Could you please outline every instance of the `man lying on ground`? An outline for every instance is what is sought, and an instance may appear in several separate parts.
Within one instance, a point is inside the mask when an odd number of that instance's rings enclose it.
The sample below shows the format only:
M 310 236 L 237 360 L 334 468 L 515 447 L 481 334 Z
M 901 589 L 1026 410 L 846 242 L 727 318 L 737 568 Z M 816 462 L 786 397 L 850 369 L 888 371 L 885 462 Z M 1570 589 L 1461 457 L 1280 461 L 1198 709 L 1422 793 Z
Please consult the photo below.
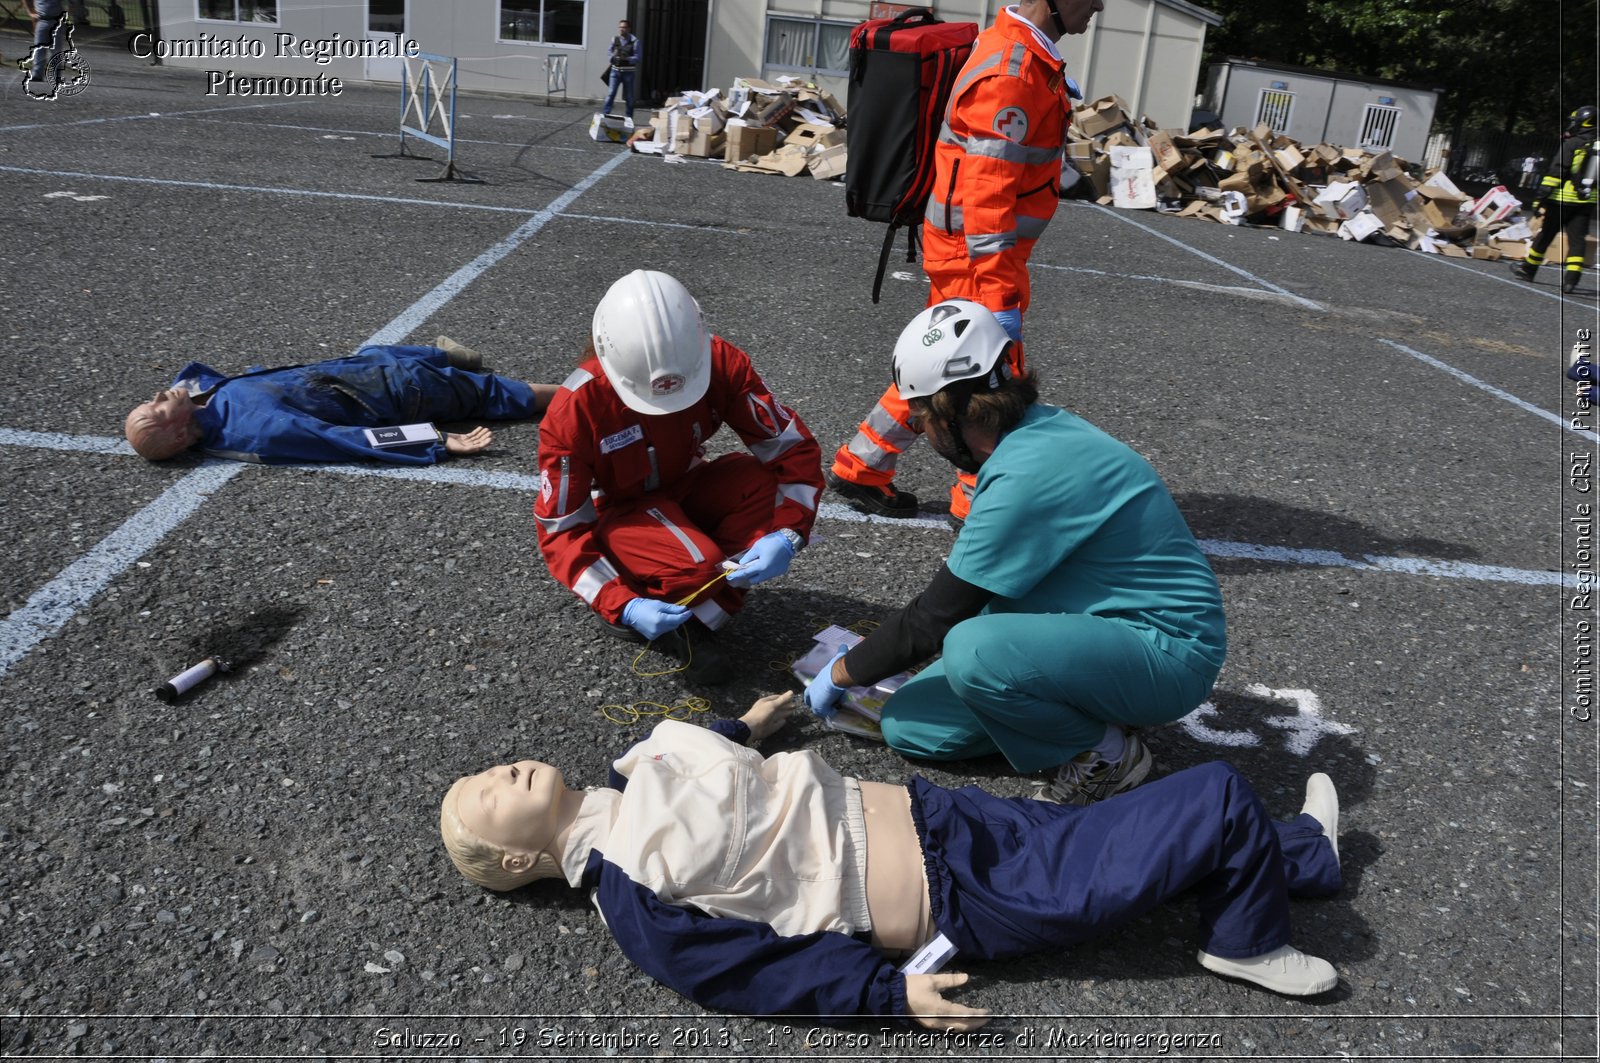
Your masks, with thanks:
M 1290 823 L 1274 823 L 1238 771 L 1219 761 L 1192 768 L 1085 807 L 995 797 L 973 786 L 951 791 L 916 777 L 902 787 L 842 777 L 809 750 L 764 757 L 746 746 L 779 730 L 796 704 L 792 693 L 763 698 L 739 721 L 717 720 L 708 728 L 667 720 L 614 763 L 608 789 L 571 791 L 557 768 L 524 760 L 456 780 L 442 801 L 439 829 L 453 863 L 474 883 L 501 891 L 553 876 L 589 892 L 622 951 L 651 976 L 704 1007 L 749 1014 L 804 1014 L 838 1024 L 857 1014 L 910 1017 L 933 1030 L 968 1031 L 985 1023 L 990 1013 L 943 998 L 966 974 L 901 973 L 888 957 L 912 953 L 942 935 L 963 959 L 997 959 L 1070 946 L 1113 930 L 1168 899 L 1192 891 L 1201 920 L 1200 964 L 1214 972 L 1295 996 L 1325 992 L 1339 981 L 1333 966 L 1290 945 L 1289 897 L 1331 895 L 1340 888 L 1337 794 L 1326 774 L 1311 775 L 1302 813 Z
M 466 433 L 448 433 L 432 428 L 432 421 L 539 419 L 557 390 L 554 385 L 528 384 L 483 371 L 481 355 L 441 336 L 434 346 L 369 346 L 348 357 L 299 366 L 250 371 L 232 378 L 196 361 L 180 370 L 171 386 L 135 408 L 125 420 L 125 435 L 136 452 L 151 461 L 167 460 L 193 447 L 210 456 L 265 463 L 338 462 L 364 457 L 407 466 L 433 464 L 449 454 L 466 455 L 482 452 L 492 443 L 492 432 L 480 426 Z

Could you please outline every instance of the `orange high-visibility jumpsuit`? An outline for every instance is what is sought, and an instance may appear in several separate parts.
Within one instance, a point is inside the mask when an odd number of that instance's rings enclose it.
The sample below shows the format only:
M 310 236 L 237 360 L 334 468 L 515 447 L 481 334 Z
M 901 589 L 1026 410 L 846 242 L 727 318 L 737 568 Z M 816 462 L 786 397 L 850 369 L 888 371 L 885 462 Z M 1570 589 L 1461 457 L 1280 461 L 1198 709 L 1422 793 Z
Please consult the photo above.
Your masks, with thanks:
M 922 229 L 923 264 L 931 280 L 929 306 L 949 298 L 971 299 L 992 310 L 1027 309 L 1030 291 L 1027 265 L 1031 250 L 1058 208 L 1061 160 L 1071 106 L 1062 62 L 1051 55 L 1029 24 L 1004 9 L 994 25 L 980 35 L 954 85 L 936 150 L 934 183 Z M 898 454 L 916 440 L 905 401 L 892 382 L 851 441 L 837 451 L 831 471 L 843 480 L 866 487 L 891 484 Z M 951 490 L 951 513 L 964 519 L 976 478 L 965 474 Z M 1021 344 L 1014 344 L 1011 359 L 1013 370 L 1023 370 Z

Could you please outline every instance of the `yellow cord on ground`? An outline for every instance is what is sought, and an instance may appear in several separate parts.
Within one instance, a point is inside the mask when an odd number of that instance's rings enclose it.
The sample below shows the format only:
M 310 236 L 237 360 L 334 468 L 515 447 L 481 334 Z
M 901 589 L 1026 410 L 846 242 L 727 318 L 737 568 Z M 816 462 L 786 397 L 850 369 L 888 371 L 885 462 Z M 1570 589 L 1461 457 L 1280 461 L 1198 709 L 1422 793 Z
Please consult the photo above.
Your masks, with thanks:
M 604 704 L 599 708 L 603 716 L 611 722 L 621 725 L 633 724 L 646 717 L 662 717 L 680 721 L 687 720 L 691 715 L 709 711 L 710 703 L 706 699 L 695 696 L 687 696 L 681 701 L 672 705 L 646 701 L 635 702 L 630 705 L 614 704 Z

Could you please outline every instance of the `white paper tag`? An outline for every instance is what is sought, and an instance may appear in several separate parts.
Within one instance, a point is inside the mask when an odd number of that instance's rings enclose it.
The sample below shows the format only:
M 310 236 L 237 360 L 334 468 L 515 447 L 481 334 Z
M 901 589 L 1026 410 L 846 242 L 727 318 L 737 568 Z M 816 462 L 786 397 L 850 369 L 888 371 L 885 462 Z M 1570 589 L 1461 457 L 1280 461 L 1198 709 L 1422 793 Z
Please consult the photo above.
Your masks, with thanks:
M 364 433 L 372 447 L 380 449 L 426 443 L 439 442 L 440 435 L 430 423 L 364 429 Z
M 937 973 L 958 951 L 945 935 L 941 932 L 916 952 L 899 970 L 904 975 Z

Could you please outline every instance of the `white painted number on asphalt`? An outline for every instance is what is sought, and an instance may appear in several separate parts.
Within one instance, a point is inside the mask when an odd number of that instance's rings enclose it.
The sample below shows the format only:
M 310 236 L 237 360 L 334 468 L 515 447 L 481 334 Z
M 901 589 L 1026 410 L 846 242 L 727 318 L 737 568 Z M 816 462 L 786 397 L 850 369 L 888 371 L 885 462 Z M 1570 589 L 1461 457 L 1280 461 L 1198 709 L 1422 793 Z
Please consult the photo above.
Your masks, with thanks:
M 44 194 L 44 198 L 69 198 L 79 202 L 89 202 L 111 198 L 106 195 L 101 195 L 81 194 L 70 191 L 57 191 L 50 193 Z
M 1314 692 L 1302 689 L 1274 689 L 1261 684 L 1250 684 L 1244 690 L 1252 696 L 1293 705 L 1296 714 L 1265 717 L 1263 722 L 1272 727 L 1286 732 L 1284 749 L 1301 757 L 1308 756 L 1323 735 L 1347 735 L 1355 733 L 1355 727 L 1322 718 L 1320 699 Z M 1259 746 L 1261 738 L 1249 730 L 1227 731 L 1213 729 L 1204 720 L 1218 714 L 1213 702 L 1207 701 L 1179 721 L 1185 732 L 1196 741 L 1223 747 L 1242 748 Z

